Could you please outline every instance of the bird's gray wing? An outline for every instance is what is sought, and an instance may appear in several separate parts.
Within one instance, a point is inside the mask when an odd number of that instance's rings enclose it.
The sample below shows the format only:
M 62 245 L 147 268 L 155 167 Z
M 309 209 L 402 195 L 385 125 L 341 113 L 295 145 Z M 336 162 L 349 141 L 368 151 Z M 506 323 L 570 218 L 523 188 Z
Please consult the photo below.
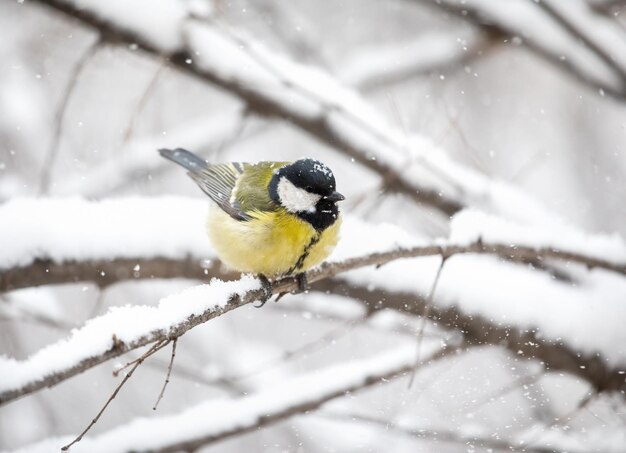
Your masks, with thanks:
M 234 162 L 212 165 L 208 165 L 202 169 L 189 170 L 189 175 L 198 185 L 219 207 L 236 220 L 243 221 L 250 218 L 243 210 L 233 195 L 237 182 L 243 173 L 244 167 L 243 163 Z

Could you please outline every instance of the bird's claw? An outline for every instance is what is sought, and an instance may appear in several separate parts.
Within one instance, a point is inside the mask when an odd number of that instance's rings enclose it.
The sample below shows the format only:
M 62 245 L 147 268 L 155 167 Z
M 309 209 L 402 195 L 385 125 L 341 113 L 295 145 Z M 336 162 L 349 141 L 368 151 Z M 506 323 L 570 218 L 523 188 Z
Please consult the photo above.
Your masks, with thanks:
M 309 289 L 309 285 L 307 275 L 305 272 L 300 272 L 302 273 L 298 273 L 295 277 L 298 285 L 298 293 L 303 293 L 308 291 Z
M 256 308 L 260 308 L 272 297 L 273 293 L 272 285 L 269 279 L 263 274 L 259 274 L 258 277 L 261 283 L 262 288 L 265 294 L 263 298 L 259 301 L 260 303 L 259 305 L 255 305 Z

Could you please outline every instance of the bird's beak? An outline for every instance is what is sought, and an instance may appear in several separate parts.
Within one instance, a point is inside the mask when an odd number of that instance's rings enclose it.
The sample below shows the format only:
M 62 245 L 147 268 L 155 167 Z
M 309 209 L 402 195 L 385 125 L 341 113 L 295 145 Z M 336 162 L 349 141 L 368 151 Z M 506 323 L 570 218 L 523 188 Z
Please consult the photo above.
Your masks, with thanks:
M 335 202 L 341 201 L 345 200 L 345 197 L 340 193 L 336 191 L 335 191 L 329 195 L 324 197 L 326 199 Z

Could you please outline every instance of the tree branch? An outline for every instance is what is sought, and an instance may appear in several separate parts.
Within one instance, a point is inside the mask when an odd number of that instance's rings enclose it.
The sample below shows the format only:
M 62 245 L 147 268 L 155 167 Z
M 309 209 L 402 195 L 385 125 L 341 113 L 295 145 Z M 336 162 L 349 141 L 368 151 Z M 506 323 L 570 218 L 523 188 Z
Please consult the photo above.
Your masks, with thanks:
M 291 108 L 266 90 L 246 84 L 242 80 L 196 62 L 197 59 L 193 47 L 184 46 L 177 49 L 170 57 L 171 64 L 183 72 L 225 89 L 247 103 L 247 109 L 262 116 L 278 117 L 289 122 L 321 141 L 343 152 L 380 175 L 387 175 L 395 172 L 395 167 L 381 159 L 371 159 L 377 152 L 377 147 L 366 145 L 360 140 L 338 128 L 329 116 L 338 114 L 352 122 L 354 118 L 351 112 L 340 105 L 329 105 L 327 100 L 308 97 L 310 101 L 317 104 L 316 108 L 321 109 L 322 114 L 313 116 L 296 108 Z M 39 3 L 65 14 L 99 31 L 104 40 L 136 45 L 147 53 L 159 58 L 172 50 L 163 48 L 142 34 L 140 30 L 122 26 L 102 17 L 88 7 L 78 8 L 73 3 L 59 0 L 33 0 Z M 464 206 L 464 202 L 444 191 L 427 187 L 417 182 L 415 178 L 401 177 L 394 185 L 394 189 L 400 191 L 416 201 L 435 208 L 447 215 L 457 212 Z M 391 141 L 385 144 L 400 152 L 402 147 L 390 136 L 378 134 L 379 124 L 368 124 L 366 129 L 362 124 L 356 126 L 363 134 L 371 136 L 374 142 L 382 140 Z M 276 84 L 284 90 L 294 91 L 297 98 L 302 98 L 305 88 L 294 85 L 291 81 L 277 77 Z M 270 65 L 260 62 L 245 42 L 243 47 L 236 37 L 228 36 L 232 43 L 247 53 L 248 57 L 271 72 Z
M 594 90 L 608 95 L 621 102 L 626 101 L 626 84 L 624 83 L 623 70 L 616 71 L 613 63 L 606 65 L 606 69 L 612 73 L 613 80 L 603 77 L 598 77 L 596 72 L 597 66 L 589 63 L 586 59 L 575 58 L 575 54 L 569 54 L 567 46 L 560 48 L 553 34 L 560 35 L 570 35 L 573 47 L 578 46 L 576 38 L 571 35 L 572 30 L 560 20 L 554 21 L 549 29 L 542 32 L 536 32 L 536 22 L 531 28 L 521 21 L 525 20 L 542 19 L 542 15 L 548 19 L 550 15 L 540 10 L 536 3 L 542 4 L 542 2 L 528 1 L 528 5 L 523 14 L 513 15 L 511 21 L 504 21 L 497 15 L 504 9 L 500 8 L 490 9 L 487 2 L 476 2 L 452 0 L 417 0 L 422 4 L 434 6 L 454 15 L 463 20 L 470 22 L 484 30 L 502 34 L 511 38 L 516 37 L 523 37 L 523 43 L 529 50 L 550 63 L 560 68 Z M 596 57 L 601 66 L 607 63 L 605 57 L 609 52 L 596 45 L 584 49 L 589 51 L 587 56 Z M 520 8 L 510 10 L 519 12 Z
M 43 259 L 36 259 L 31 265 L 0 271 L 0 292 L 35 286 L 51 284 L 73 283 L 83 281 L 92 281 L 102 288 L 118 282 L 133 279 L 174 278 L 183 278 L 206 280 L 216 276 L 223 278 L 234 278 L 239 274 L 222 271 L 220 261 L 214 260 L 205 266 L 199 258 L 188 257 L 181 260 L 162 258 L 147 258 L 103 260 L 57 263 Z M 574 252 L 549 247 L 541 248 L 478 241 L 467 245 L 429 245 L 383 252 L 331 265 L 336 269 L 332 275 L 357 267 L 381 264 L 398 259 L 431 256 L 449 256 L 461 254 L 485 254 L 499 256 L 509 261 L 525 264 L 529 262 L 543 263 L 551 259 L 583 265 L 590 269 L 597 268 L 626 275 L 626 263 L 618 263 Z
M 48 259 L 37 258 L 31 265 L 0 271 L 0 292 L 8 291 L 30 287 L 53 284 L 63 284 L 90 281 L 102 288 L 123 281 L 129 280 L 171 278 L 186 278 L 206 281 L 215 276 L 232 279 L 240 274 L 226 272 L 221 269 L 221 262 L 214 260 L 207 264 L 197 257 L 189 256 L 183 259 L 157 258 L 135 258 L 106 260 L 70 261 L 58 263 Z
M 499 344 L 504 338 L 515 349 L 527 352 L 529 356 L 543 359 L 554 368 L 566 369 L 593 382 L 599 389 L 616 389 L 625 387 L 624 376 L 610 372 L 599 358 L 590 358 L 586 369 L 579 369 L 580 361 L 572 350 L 564 346 L 546 344 L 543 354 L 528 345 L 540 341 L 532 332 L 513 334 L 510 329 L 499 327 L 474 315 L 469 318 L 460 314 L 458 310 L 440 309 L 433 308 L 433 317 L 470 335 L 475 335 L 474 342 L 479 343 Z M 325 264 L 307 273 L 308 281 L 312 283 L 352 270 L 368 266 L 385 264 L 399 259 L 439 255 L 443 257 L 468 253 L 493 253 L 502 255 L 513 261 L 524 262 L 530 257 L 556 258 L 626 274 L 626 266 L 567 252 L 551 249 L 536 250 L 529 248 L 478 242 L 464 246 L 453 245 L 445 246 L 436 245 L 392 250 Z M 18 387 L 6 389 L 0 393 L 0 405 L 43 388 L 52 386 L 108 360 L 140 347 L 169 338 L 178 337 L 195 327 L 238 307 L 264 299 L 265 293 L 261 288 L 243 294 L 231 293 L 223 306 L 214 306 L 198 314 L 192 314 L 183 322 L 169 325 L 168 329 L 160 329 L 148 332 L 128 342 L 114 341 L 109 349 L 102 353 L 87 357 Z M 273 282 L 273 294 L 294 292 L 298 290 L 297 278 L 285 277 Z M 384 292 L 371 291 L 370 294 L 376 293 L 384 300 Z M 410 294 L 409 298 L 413 301 L 416 295 Z M 361 298 L 367 299 L 367 295 L 359 294 Z M 348 288 L 347 292 L 359 292 Z M 418 314 L 424 312 L 422 306 Z M 401 305 L 402 310 L 408 309 Z
M 506 324 L 498 323 L 478 314 L 464 312 L 456 306 L 449 304 L 444 305 L 434 302 L 428 311 L 429 319 L 445 329 L 455 329 L 461 331 L 468 345 L 492 345 L 503 346 L 517 356 L 540 361 L 547 371 L 563 371 L 584 379 L 599 391 L 626 391 L 626 377 L 622 368 L 617 368 L 610 366 L 601 354 L 584 354 L 572 348 L 565 342 L 556 342 L 544 337 L 541 332 L 531 329 L 518 329 Z M 346 281 L 334 280 L 326 280 L 314 286 L 316 290 L 338 294 L 364 301 L 370 309 L 375 310 L 383 308 L 396 310 L 422 316 L 426 314 L 426 299 L 418 294 L 409 292 L 387 291 L 366 287 Z
M 151 449 L 140 450 L 136 453 L 173 453 L 181 451 L 194 451 L 201 447 L 232 437 L 251 432 L 285 419 L 312 411 L 318 408 L 328 401 L 405 376 L 407 372 L 438 361 L 462 350 L 461 347 L 449 347 L 440 350 L 416 365 L 413 361 L 405 362 L 400 362 L 394 366 L 378 371 L 369 371 L 355 381 L 349 381 L 342 385 L 333 385 L 327 390 L 316 391 L 314 397 L 296 396 L 296 401 L 283 407 L 269 407 L 261 416 L 247 421 L 243 420 L 238 421 L 232 428 L 220 430 L 212 433 L 209 427 L 207 435 L 200 435 L 190 439 Z M 323 373 L 329 369 L 315 374 L 316 382 L 325 382 Z M 341 382 L 342 377 L 340 372 L 334 377 Z

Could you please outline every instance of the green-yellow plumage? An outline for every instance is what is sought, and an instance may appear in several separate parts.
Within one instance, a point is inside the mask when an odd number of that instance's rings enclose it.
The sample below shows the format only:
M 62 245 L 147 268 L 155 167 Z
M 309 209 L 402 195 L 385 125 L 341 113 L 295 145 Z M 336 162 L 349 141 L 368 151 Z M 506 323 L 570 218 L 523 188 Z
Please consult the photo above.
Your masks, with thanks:
M 229 266 L 240 271 L 271 276 L 303 272 L 320 263 L 331 253 L 337 243 L 340 223 L 340 219 L 320 234 L 306 222 L 291 214 L 283 211 L 256 211 L 251 214 L 253 218 L 247 224 L 233 219 L 217 207 L 212 207 L 208 222 L 209 236 L 222 261 Z M 301 267 L 293 268 L 313 239 L 319 235 L 319 240 L 310 249 Z
M 161 150 L 163 156 L 187 168 L 190 175 L 213 200 L 207 225 L 210 239 L 220 258 L 226 265 L 239 271 L 272 276 L 301 273 L 323 261 L 332 251 L 337 243 L 341 221 L 336 205 L 343 197 L 334 190 L 334 176 L 322 163 L 308 159 L 292 162 L 232 163 L 211 165 L 188 151 L 178 149 L 173 151 Z

